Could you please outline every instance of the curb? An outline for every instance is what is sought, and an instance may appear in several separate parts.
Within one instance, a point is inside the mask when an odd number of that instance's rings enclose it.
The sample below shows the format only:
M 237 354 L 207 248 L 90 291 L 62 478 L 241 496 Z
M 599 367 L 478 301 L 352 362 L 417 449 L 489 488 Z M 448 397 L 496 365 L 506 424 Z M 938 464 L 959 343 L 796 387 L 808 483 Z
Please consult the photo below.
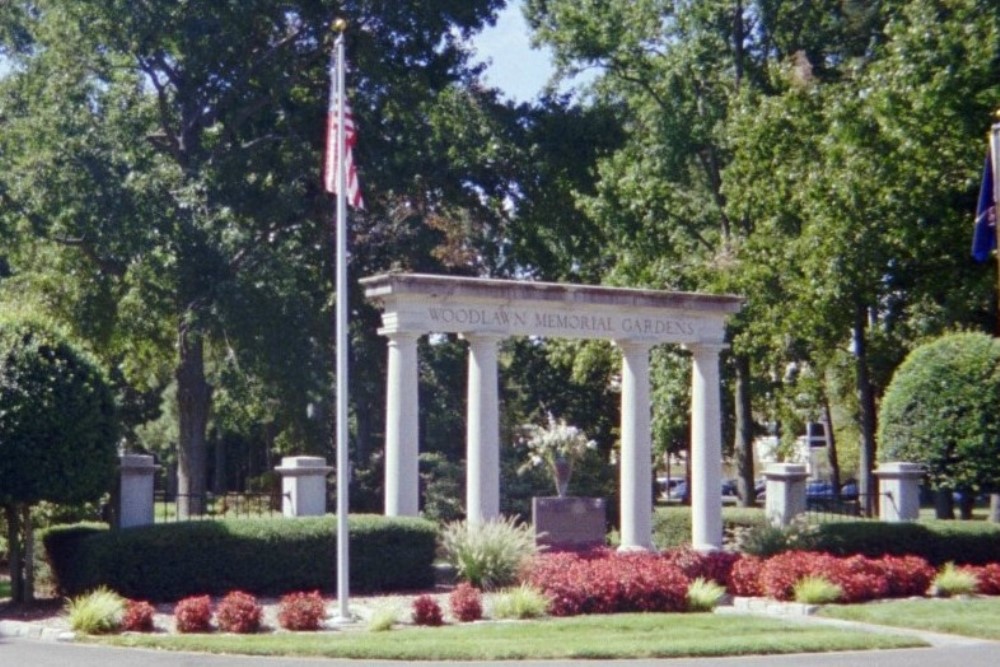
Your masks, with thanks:
M 47 641 L 68 642 L 74 641 L 76 637 L 75 632 L 63 629 L 45 627 L 41 625 L 23 621 L 0 620 L 0 637 L 22 637 Z

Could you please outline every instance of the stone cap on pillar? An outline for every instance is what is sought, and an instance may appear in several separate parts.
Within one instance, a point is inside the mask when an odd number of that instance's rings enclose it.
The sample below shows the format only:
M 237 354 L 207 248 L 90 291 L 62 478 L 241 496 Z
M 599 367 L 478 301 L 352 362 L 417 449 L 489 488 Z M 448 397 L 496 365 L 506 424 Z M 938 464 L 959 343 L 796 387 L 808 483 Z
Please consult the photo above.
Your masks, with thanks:
M 874 471 L 874 475 L 881 479 L 921 479 L 926 472 L 925 467 L 920 464 L 909 462 L 886 462 L 879 464 L 878 468 Z
M 326 465 L 326 461 L 324 457 L 308 456 L 297 456 L 293 457 L 283 457 L 281 466 L 275 467 L 275 471 L 284 476 L 292 477 L 296 476 L 319 475 L 326 475 L 333 471 L 333 467 Z
M 808 472 L 806 464 L 800 463 L 772 463 L 767 465 L 763 474 L 769 480 L 805 480 L 808 476 Z
M 151 473 L 161 468 L 161 466 L 155 464 L 155 460 L 152 455 L 132 454 L 124 454 L 119 457 L 119 465 L 122 472 L 129 474 L 136 474 Z

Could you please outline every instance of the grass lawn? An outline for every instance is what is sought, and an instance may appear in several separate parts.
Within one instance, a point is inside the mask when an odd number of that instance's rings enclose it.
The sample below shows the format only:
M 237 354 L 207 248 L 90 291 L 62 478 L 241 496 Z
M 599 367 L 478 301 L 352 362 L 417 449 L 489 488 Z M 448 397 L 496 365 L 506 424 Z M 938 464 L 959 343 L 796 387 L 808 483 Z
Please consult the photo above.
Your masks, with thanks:
M 716 656 L 897 648 L 926 645 L 915 638 L 872 634 L 835 628 L 781 622 L 775 619 L 709 614 L 624 614 L 517 622 L 491 622 L 431 628 L 407 627 L 377 634 L 363 629 L 316 633 L 279 633 L 256 635 L 128 635 L 93 638 L 89 641 L 122 646 L 239 654 L 301 656 L 379 660 L 477 660 L 662 658 L 692 656 Z
M 824 616 L 890 626 L 912 628 L 1000 641 L 1000 597 L 968 599 L 896 600 L 856 605 L 836 606 L 825 606 L 819 613 Z
M 9 580 L 5 579 L 0 579 L 0 599 L 7 598 L 11 596 L 11 585 Z

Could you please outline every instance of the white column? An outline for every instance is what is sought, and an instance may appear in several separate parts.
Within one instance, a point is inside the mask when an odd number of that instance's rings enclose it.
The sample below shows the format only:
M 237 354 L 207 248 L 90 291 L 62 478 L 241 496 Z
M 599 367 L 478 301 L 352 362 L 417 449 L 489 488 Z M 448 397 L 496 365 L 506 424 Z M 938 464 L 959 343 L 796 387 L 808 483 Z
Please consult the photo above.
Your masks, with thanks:
M 727 346 L 719 344 L 688 345 L 693 357 L 692 373 L 691 430 L 692 447 L 691 474 L 692 545 L 695 550 L 708 551 L 721 549 L 723 533 L 722 524 L 721 475 L 722 460 L 721 451 L 721 421 L 719 367 L 719 353 Z
M 418 452 L 419 448 L 418 393 L 419 382 L 417 352 L 417 341 L 419 334 L 415 332 L 380 332 L 388 337 L 388 368 L 385 455 L 385 516 L 417 516 L 419 512 L 419 485 Z
M 467 401 L 467 479 L 466 510 L 468 526 L 476 526 L 499 515 L 499 419 L 498 395 L 497 346 L 502 336 L 490 334 L 472 334 L 463 336 L 469 343 L 469 355 Z
M 649 549 L 652 545 L 652 485 L 651 426 L 649 388 L 649 355 L 651 344 L 646 342 L 616 341 L 623 354 L 622 375 L 620 488 L 621 498 L 620 518 L 621 528 L 621 550 Z

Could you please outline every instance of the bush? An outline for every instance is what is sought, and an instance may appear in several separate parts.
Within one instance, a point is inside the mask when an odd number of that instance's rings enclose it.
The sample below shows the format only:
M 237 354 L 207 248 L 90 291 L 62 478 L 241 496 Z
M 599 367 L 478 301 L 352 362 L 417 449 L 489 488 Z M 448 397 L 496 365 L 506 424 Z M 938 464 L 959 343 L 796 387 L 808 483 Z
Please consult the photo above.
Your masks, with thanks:
M 390 630 L 398 621 L 401 611 L 392 605 L 378 607 L 372 614 L 368 623 L 368 629 L 373 632 L 382 632 Z
M 283 596 L 279 602 L 278 621 L 282 628 L 293 631 L 317 631 L 321 626 L 323 621 L 326 617 L 326 604 L 318 590 L 310 593 L 296 592 Z
M 452 616 L 461 622 L 470 622 L 479 620 L 483 617 L 482 593 L 466 581 L 457 585 L 448 598 Z
M 691 511 L 689 507 L 657 507 L 653 516 L 652 539 L 654 545 L 660 550 L 679 548 L 690 545 L 692 532 L 691 519 Z M 724 507 L 722 514 L 724 535 L 734 536 L 743 530 L 766 524 L 763 511 L 757 508 Z
M 753 556 L 744 555 L 735 561 L 730 570 L 730 576 L 726 587 L 732 595 L 751 597 L 757 597 L 764 594 L 760 584 L 759 574 L 763 563 L 763 559 Z
M 443 615 L 440 606 L 435 599 L 428 595 L 422 595 L 414 599 L 412 607 L 412 617 L 414 624 L 422 626 L 439 626 L 443 625 Z
M 221 631 L 242 634 L 256 633 L 260 629 L 263 610 L 253 595 L 240 591 L 233 591 L 226 595 L 219 603 L 216 613 L 216 621 Z
M 793 599 L 797 602 L 808 604 L 826 604 L 838 601 L 842 597 L 843 592 L 840 586 L 821 576 L 810 575 L 801 579 L 794 585 L 793 594 Z
M 689 585 L 687 591 L 687 607 L 688 611 L 697 612 L 705 612 L 712 611 L 726 594 L 726 588 L 712 580 L 701 577 L 696 577 Z
M 91 593 L 71 599 L 67 605 L 67 610 L 70 626 L 73 630 L 87 634 L 101 634 L 119 631 L 121 627 L 125 610 L 125 601 L 120 595 L 106 588 L 99 588 Z
M 537 556 L 530 568 L 527 581 L 550 597 L 549 613 L 556 616 L 599 613 L 684 611 L 687 605 L 688 580 L 677 567 L 658 555 L 647 553 L 623 554 L 602 554 L 592 557 L 568 553 Z
M 967 566 L 962 569 L 972 572 L 975 576 L 977 582 L 976 589 L 978 593 L 991 596 L 1000 595 L 1000 563 L 993 563 L 982 566 Z
M 454 522 L 445 526 L 441 538 L 442 548 L 446 560 L 454 567 L 458 577 L 481 589 L 491 589 L 510 585 L 516 582 L 519 570 L 537 551 L 531 527 L 527 525 L 518 525 L 514 518 L 501 518 L 473 526 L 463 522 Z
M 995 409 L 1000 400 L 1000 342 L 983 333 L 959 333 L 945 336 L 914 349 L 897 369 L 881 401 L 878 422 L 879 457 L 881 461 L 910 461 L 925 464 L 932 489 L 973 490 L 996 487 L 1000 481 L 1000 413 Z
M 69 596 L 103 584 L 130 598 L 167 602 L 196 594 L 222 595 L 236 589 L 259 595 L 276 595 L 305 590 L 336 591 L 336 533 L 334 516 L 293 519 L 238 519 L 162 524 L 112 531 L 96 532 L 87 528 L 51 529 L 43 538 L 59 591 Z M 350 540 L 350 588 L 360 593 L 423 589 L 433 586 L 436 527 L 430 522 L 415 518 L 371 516 L 351 516 L 349 520 Z M 385 567 L 386 554 L 392 554 L 394 567 Z M 330 563 L 331 567 L 317 567 L 317 563 Z
M 500 619 L 516 619 L 521 620 L 540 617 L 545 615 L 550 603 L 549 598 L 538 589 L 527 584 L 522 584 L 521 586 L 504 590 L 490 596 L 490 613 L 493 618 Z
M 695 551 L 689 547 L 665 552 L 663 556 L 670 563 L 678 567 L 690 581 L 700 577 L 724 587 L 728 584 L 732 568 L 736 561 L 740 559 L 740 555 L 732 552 L 716 551 L 706 553 Z
M 177 631 L 181 633 L 206 633 L 211 630 L 212 602 L 208 595 L 184 598 L 177 603 L 174 610 L 174 618 Z
M 982 565 L 996 561 L 1000 548 L 1000 526 L 982 521 L 930 521 L 918 523 L 895 523 L 853 521 L 824 523 L 818 526 L 812 549 L 843 556 L 858 554 L 875 559 L 886 555 L 901 556 L 918 556 L 938 568 L 948 562 L 959 564 Z
M 145 601 L 126 600 L 124 612 L 121 625 L 121 629 L 125 631 L 136 632 L 152 632 L 154 629 L 154 621 L 155 609 L 151 604 Z
M 951 597 L 959 595 L 969 595 L 976 592 L 977 578 L 973 572 L 956 568 L 953 563 L 947 563 L 935 577 L 932 583 L 932 590 L 935 595 L 941 597 Z

